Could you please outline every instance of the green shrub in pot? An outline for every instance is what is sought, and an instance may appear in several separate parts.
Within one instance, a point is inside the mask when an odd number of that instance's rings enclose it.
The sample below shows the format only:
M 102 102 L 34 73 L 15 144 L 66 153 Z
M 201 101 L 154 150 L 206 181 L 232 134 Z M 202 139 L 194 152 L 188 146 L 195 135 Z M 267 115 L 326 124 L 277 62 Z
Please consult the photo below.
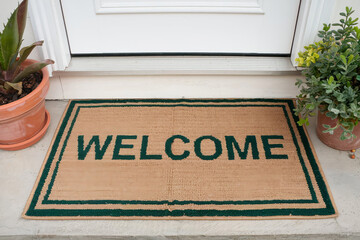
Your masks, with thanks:
M 299 125 L 308 124 L 308 117 L 316 115 L 317 110 L 329 117 L 337 122 L 335 126 L 325 125 L 322 126 L 326 129 L 322 132 L 333 134 L 335 130 L 340 128 L 342 131 L 340 138 L 342 140 L 354 138 L 353 129 L 359 124 L 360 115 L 360 30 L 357 26 L 358 19 L 352 19 L 353 9 L 346 6 L 346 11 L 339 14 L 342 16 L 339 23 L 331 24 L 324 24 L 323 29 L 318 34 L 321 40 L 305 47 L 305 51 L 299 53 L 299 58 L 295 59 L 298 63 L 299 67 L 303 67 L 303 74 L 306 80 L 298 79 L 296 84 L 300 89 L 300 93 L 297 97 L 297 106 L 294 110 L 297 115 L 300 115 Z

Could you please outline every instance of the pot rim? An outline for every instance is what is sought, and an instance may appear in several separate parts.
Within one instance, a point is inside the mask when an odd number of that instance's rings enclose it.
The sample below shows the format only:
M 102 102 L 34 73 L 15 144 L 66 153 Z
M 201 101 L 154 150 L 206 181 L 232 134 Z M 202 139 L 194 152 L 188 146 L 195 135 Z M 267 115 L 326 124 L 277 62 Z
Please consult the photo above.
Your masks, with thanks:
M 24 97 L 17 100 L 13 102 L 5 104 L 0 106 L 0 113 L 3 112 L 9 112 L 13 107 L 14 109 L 19 105 L 25 105 L 25 102 L 29 100 L 39 94 L 48 83 L 49 75 L 48 71 L 46 67 L 45 67 L 41 69 L 42 73 L 43 74 L 41 83 L 30 93 Z M 31 59 L 26 59 L 23 64 L 28 65 L 38 62 L 38 61 Z M 1 121 L 1 117 L 0 119 Z

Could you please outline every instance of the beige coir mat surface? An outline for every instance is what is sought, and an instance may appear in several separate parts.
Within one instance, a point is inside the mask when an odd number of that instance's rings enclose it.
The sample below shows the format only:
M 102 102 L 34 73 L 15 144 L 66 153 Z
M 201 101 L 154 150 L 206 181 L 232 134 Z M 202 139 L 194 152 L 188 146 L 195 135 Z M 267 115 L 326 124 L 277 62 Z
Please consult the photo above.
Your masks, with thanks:
M 337 213 L 333 200 L 314 150 L 305 129 L 296 125 L 297 118 L 291 111 L 294 107 L 292 100 L 256 99 L 182 100 L 76 100 L 70 102 L 60 123 L 32 193 L 24 211 L 24 217 L 34 219 L 261 219 L 320 218 L 335 217 Z

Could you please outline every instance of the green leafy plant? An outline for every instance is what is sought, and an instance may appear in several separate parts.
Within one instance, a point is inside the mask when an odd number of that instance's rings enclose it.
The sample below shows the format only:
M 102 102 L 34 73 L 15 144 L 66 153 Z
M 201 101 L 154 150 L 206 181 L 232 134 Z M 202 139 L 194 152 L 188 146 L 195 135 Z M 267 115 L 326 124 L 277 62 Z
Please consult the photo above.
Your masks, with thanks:
M 43 41 L 36 42 L 29 46 L 25 47 L 20 50 L 23 35 L 26 23 L 27 9 L 28 1 L 24 0 L 15 10 L 12 14 L 0 35 L 0 93 L 7 94 L 11 92 L 20 95 L 22 91 L 22 80 L 30 74 L 39 71 L 48 64 L 52 64 L 55 62 L 49 59 L 44 61 L 31 64 L 24 69 L 21 64 L 26 60 L 34 48 L 43 44 Z
M 308 118 L 315 115 L 318 109 L 332 119 L 337 119 L 337 123 L 335 126 L 323 125 L 325 129 L 324 132 L 333 134 L 335 129 L 340 128 L 343 130 L 341 137 L 342 140 L 354 138 L 353 129 L 359 123 L 360 113 L 360 30 L 357 26 L 358 18 L 352 20 L 351 15 L 354 12 L 352 8 L 346 7 L 346 11 L 340 13 L 341 18 L 339 23 L 329 24 L 324 24 L 323 29 L 317 33 L 321 40 L 305 47 L 305 51 L 299 53 L 299 58 L 296 59 L 299 66 L 304 68 L 302 72 L 306 80 L 297 79 L 296 85 L 300 88 L 300 93 L 297 97 L 297 106 L 294 110 L 296 115 L 300 115 L 299 125 L 308 124 Z

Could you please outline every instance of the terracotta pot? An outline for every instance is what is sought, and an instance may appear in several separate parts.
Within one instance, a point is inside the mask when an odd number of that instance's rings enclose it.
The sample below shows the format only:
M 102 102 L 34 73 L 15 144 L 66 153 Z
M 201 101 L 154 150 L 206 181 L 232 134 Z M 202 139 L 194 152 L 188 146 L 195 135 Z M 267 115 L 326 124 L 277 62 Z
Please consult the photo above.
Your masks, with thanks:
M 42 70 L 43 78 L 40 84 L 29 94 L 22 98 L 10 103 L 0 106 L 0 149 L 11 150 L 17 150 L 25 148 L 39 141 L 46 131 L 50 121 L 49 115 L 45 108 L 45 97 L 49 88 L 49 75 L 47 69 L 43 68 Z M 22 65 L 26 66 L 36 62 L 37 61 L 28 59 Z
M 341 128 L 337 128 L 334 132 L 334 134 L 324 133 L 322 132 L 326 129 L 323 126 L 323 124 L 329 125 L 333 127 L 337 124 L 337 119 L 333 120 L 324 114 L 319 111 L 318 113 L 317 124 L 317 134 L 319 138 L 323 143 L 332 148 L 339 150 L 347 151 L 355 149 L 360 148 L 360 125 L 355 126 L 354 131 L 353 129 L 353 134 L 357 136 L 357 138 L 350 140 L 340 140 L 340 137 L 343 131 Z

